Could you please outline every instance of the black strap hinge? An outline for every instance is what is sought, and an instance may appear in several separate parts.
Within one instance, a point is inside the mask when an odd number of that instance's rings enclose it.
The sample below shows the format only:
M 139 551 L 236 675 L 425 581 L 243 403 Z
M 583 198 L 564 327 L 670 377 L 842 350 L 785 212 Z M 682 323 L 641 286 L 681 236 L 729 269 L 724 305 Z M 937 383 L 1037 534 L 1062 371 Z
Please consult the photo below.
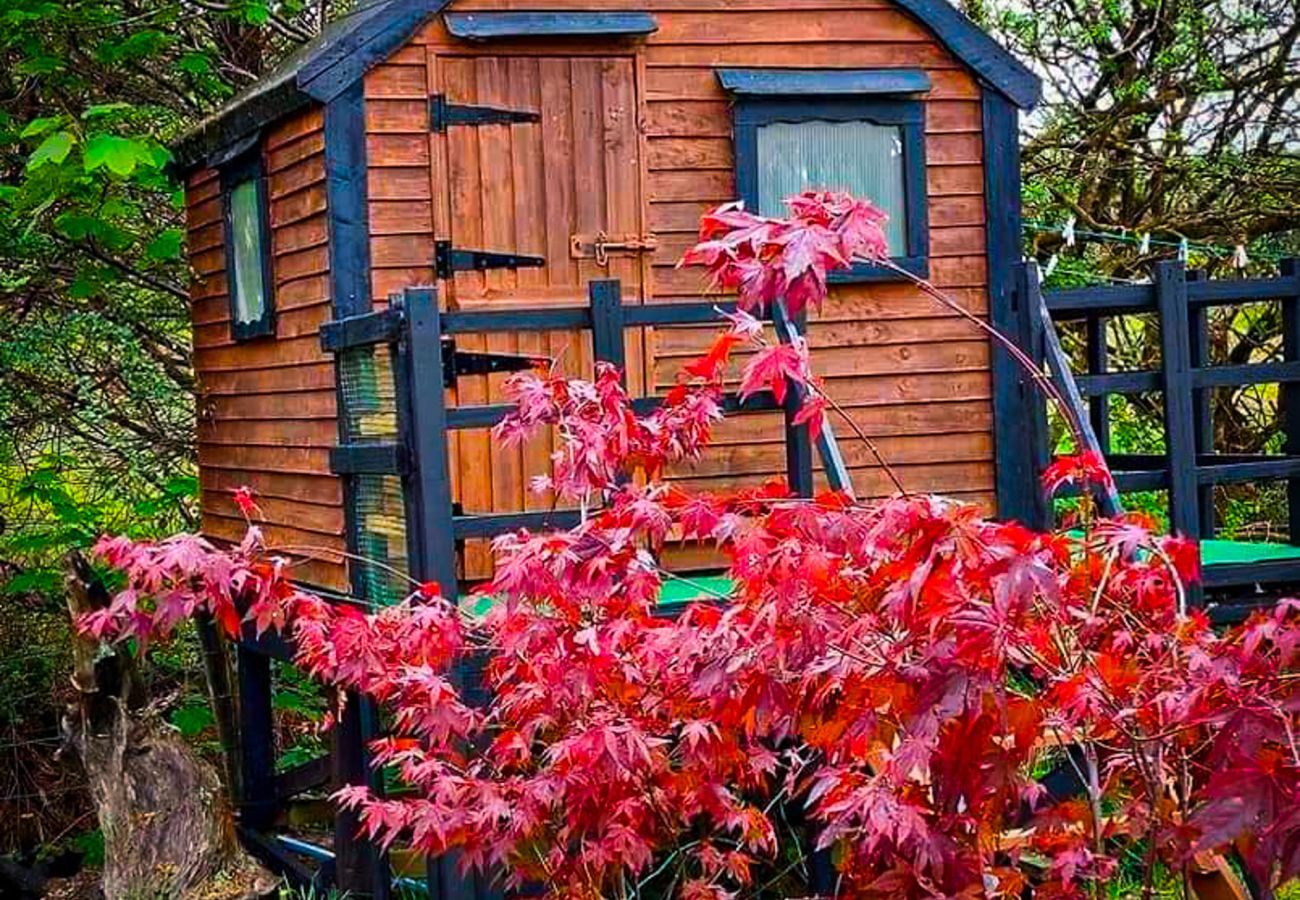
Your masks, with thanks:
M 540 113 L 532 111 L 514 110 L 494 107 L 457 104 L 449 102 L 444 95 L 436 94 L 430 98 L 430 129 L 435 132 L 445 132 L 450 126 L 473 126 L 537 122 L 541 121 Z
M 435 241 L 435 271 L 438 279 L 450 279 L 455 271 L 479 271 L 491 269 L 506 268 L 511 269 L 541 267 L 545 265 L 545 259 L 541 257 L 495 252 L 454 248 L 449 241 Z
M 457 350 L 454 340 L 449 337 L 442 337 L 443 380 L 445 387 L 454 387 L 457 378 L 461 376 L 526 371 L 531 369 L 548 367 L 553 361 L 547 357 Z

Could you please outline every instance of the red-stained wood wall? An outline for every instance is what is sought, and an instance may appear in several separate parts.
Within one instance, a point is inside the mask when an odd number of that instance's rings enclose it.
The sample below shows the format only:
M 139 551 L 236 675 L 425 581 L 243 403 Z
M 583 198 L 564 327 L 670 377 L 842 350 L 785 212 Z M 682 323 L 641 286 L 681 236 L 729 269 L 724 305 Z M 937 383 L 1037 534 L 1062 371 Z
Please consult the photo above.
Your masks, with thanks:
M 626 303 L 674 302 L 707 295 L 699 271 L 675 268 L 704 210 L 735 197 L 731 108 L 714 72 L 718 67 L 924 67 L 934 84 L 925 104 L 931 279 L 974 313 L 987 313 L 980 88 L 974 76 L 920 24 L 885 0 L 548 0 L 547 9 L 639 9 L 655 14 L 659 30 L 645 39 L 459 42 L 437 17 L 364 78 L 372 290 L 376 302 L 408 285 L 434 283 L 433 241 L 449 237 L 457 246 L 544 256 L 545 269 L 462 274 L 439 286 L 445 303 L 456 308 L 585 303 L 585 281 L 608 276 L 622 278 Z M 231 536 L 239 527 L 225 490 L 245 480 L 260 491 L 273 541 L 343 547 L 339 483 L 327 473 L 327 449 L 336 437 L 332 368 L 320 352 L 315 329 L 330 315 L 320 114 L 308 113 L 278 127 L 266 142 L 276 243 L 277 341 L 234 346 L 229 339 L 214 172 L 190 178 L 191 250 L 201 279 L 195 291 L 196 349 L 208 412 L 201 436 L 205 530 Z M 984 336 L 907 284 L 838 285 L 809 327 L 814 367 L 863 431 L 872 436 L 909 490 L 942 492 L 994 509 L 990 348 Z M 550 499 L 529 494 L 528 478 L 547 468 L 548 441 L 522 451 L 502 451 L 483 430 L 451 436 L 455 495 L 469 513 L 547 507 Z M 718 489 L 783 473 L 784 451 L 779 414 L 757 414 L 731 419 L 718 431 L 718 444 L 700 464 L 674 473 L 693 488 Z M 713 328 L 651 328 L 627 337 L 633 389 L 663 390 L 711 338 Z M 463 336 L 460 347 L 557 356 L 567 372 L 590 374 L 590 341 L 579 334 Z M 429 96 L 444 92 L 451 100 L 541 111 L 543 122 L 429 132 Z M 593 227 L 656 237 L 659 250 L 639 257 L 616 256 L 608 270 L 568 256 L 569 235 Z M 894 489 L 869 452 L 841 423 L 836 427 L 859 493 L 877 497 Z M 499 398 L 501 376 L 462 378 L 449 402 L 480 403 Z M 475 578 L 491 571 L 486 544 L 470 543 L 464 573 Z M 530 8 L 523 0 L 460 0 L 454 11 Z M 311 580 L 342 586 L 343 569 L 316 562 Z M 706 557 L 684 549 L 671 556 L 679 565 L 706 564 Z
M 559 0 L 547 8 L 649 10 L 659 29 L 642 42 L 526 40 L 469 44 L 450 36 L 440 19 L 429 23 L 407 46 L 366 76 L 373 280 L 376 294 L 435 278 L 429 265 L 434 238 L 450 237 L 460 246 L 544 255 L 547 270 L 457 277 L 442 290 L 450 305 L 465 308 L 535 302 L 584 303 L 586 296 L 571 274 L 566 241 L 582 215 L 572 207 L 612 178 L 612 155 L 581 157 L 582 134 L 620 135 L 617 116 L 635 116 L 638 146 L 617 142 L 617 153 L 637 163 L 637 179 L 621 181 L 620 202 L 605 211 L 629 230 L 657 237 L 659 249 L 636 265 L 618 259 L 609 273 L 584 264 L 580 276 L 623 278 L 625 303 L 697 299 L 706 293 L 699 271 L 675 268 L 705 209 L 735 197 L 731 108 L 714 72 L 718 67 L 924 67 L 934 83 L 925 107 L 932 279 L 975 313 L 987 312 L 980 93 L 976 80 L 923 26 L 884 0 Z M 815 368 L 861 428 L 874 438 L 909 490 L 942 492 L 994 508 L 989 342 L 968 324 L 905 284 L 838 285 L 809 328 Z M 456 492 L 467 511 L 502 511 L 549 503 L 549 498 L 528 499 L 527 478 L 546 467 L 545 453 L 502 453 L 483 432 L 453 437 Z M 779 415 L 751 415 L 724 424 L 715 450 L 697 465 L 676 474 L 695 488 L 715 489 L 784 473 L 784 451 Z M 661 328 L 628 337 L 632 382 L 660 391 L 672 383 L 680 367 L 708 344 L 712 328 Z M 429 135 L 427 97 L 438 91 L 453 100 L 541 111 L 543 123 L 452 129 L 452 136 Z M 539 342 L 506 336 L 461 342 L 465 347 L 559 354 L 567 371 L 589 372 L 589 351 L 579 338 L 551 335 Z M 837 426 L 857 490 L 870 497 L 890 493 L 893 487 L 866 447 Z M 584 83 L 580 71 L 587 57 L 605 60 L 607 73 L 625 61 L 632 83 Z M 483 402 L 497 397 L 500 377 L 463 379 L 452 402 Z M 524 8 L 519 0 L 461 0 L 454 11 Z M 537 192 L 528 167 L 544 163 L 546 182 L 542 207 L 531 209 Z M 466 572 L 486 572 L 486 549 L 470 547 Z M 607 112 L 593 121 L 585 113 L 592 103 Z M 626 203 L 635 202 L 637 220 L 629 226 Z
M 203 533 L 222 540 L 239 540 L 246 526 L 233 501 L 233 489 L 245 485 L 254 489 L 261 512 L 260 521 L 268 546 L 298 555 L 293 574 L 302 581 L 339 590 L 347 586 L 346 574 L 339 554 L 345 547 L 341 486 L 328 465 L 329 448 L 337 442 L 334 366 L 319 347 L 318 326 L 331 318 L 322 113 L 318 110 L 302 113 L 271 128 L 262 146 L 270 203 L 276 336 L 236 343 L 231 339 L 219 175 L 211 168 L 192 173 L 187 182 L 189 253 L 195 279 L 192 289 L 195 367 L 199 382 L 199 461 Z

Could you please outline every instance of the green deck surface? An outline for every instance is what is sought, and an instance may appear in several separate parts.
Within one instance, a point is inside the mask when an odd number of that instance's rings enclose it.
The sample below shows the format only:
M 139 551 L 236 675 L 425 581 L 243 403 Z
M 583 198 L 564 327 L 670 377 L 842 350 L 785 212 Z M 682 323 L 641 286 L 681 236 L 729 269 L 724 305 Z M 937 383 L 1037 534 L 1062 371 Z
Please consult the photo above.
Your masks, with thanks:
M 1218 540 L 1201 541 L 1202 565 L 1239 564 L 1288 559 L 1300 559 L 1300 546 L 1267 543 Z M 732 589 L 732 579 L 718 575 L 691 575 L 667 580 L 661 589 L 660 606 L 674 606 L 697 600 L 708 600 L 729 595 Z M 484 614 L 490 606 L 490 599 L 483 595 L 474 595 L 471 609 L 476 614 Z M 471 597 L 462 597 L 462 603 L 467 604 Z
M 1237 564 L 1300 558 L 1300 546 L 1254 542 L 1242 542 L 1222 540 L 1206 540 L 1201 542 L 1202 565 L 1211 565 L 1228 563 Z

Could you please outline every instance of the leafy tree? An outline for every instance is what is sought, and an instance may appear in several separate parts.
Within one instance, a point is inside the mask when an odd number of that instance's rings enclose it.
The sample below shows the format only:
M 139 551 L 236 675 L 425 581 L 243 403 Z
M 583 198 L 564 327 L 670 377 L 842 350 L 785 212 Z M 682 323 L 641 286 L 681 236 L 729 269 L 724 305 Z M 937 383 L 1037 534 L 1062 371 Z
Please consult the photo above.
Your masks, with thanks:
M 196 432 L 180 195 L 166 144 L 295 43 L 311 37 L 335 5 L 319 2 L 168 0 L 5 0 L 0 5 L 0 334 L 0 474 L 9 484 L 34 477 L 63 479 L 65 493 L 101 508 L 133 509 L 141 502 L 171 496 L 167 527 L 188 524 L 185 493 L 177 493 L 174 475 L 192 471 Z M 16 490 L 0 498 L 11 531 L 50 525 Z M 10 562 L 33 562 L 19 552 Z
M 1149 232 L 1231 247 L 1239 242 L 1277 248 L 1276 237 L 1300 225 L 1300 104 L 1296 104 L 1300 80 L 1300 20 L 1294 0 L 1172 0 L 1163 3 L 1152 0 L 975 0 L 967 9 L 1003 38 L 1045 78 L 1045 99 L 1031 120 L 1023 152 L 1027 215 L 1057 221 L 1074 214 L 1082 227 Z

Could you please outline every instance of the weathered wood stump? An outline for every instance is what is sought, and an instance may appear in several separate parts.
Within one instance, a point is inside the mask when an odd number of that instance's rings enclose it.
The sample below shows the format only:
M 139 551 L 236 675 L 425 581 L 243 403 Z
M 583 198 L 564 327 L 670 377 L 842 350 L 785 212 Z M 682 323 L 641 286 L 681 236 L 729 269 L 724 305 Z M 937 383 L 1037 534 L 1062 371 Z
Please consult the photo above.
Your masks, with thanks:
M 66 740 L 81 757 L 105 842 L 103 889 L 106 900 L 159 897 L 222 900 L 265 896 L 275 889 L 278 880 L 243 852 L 235 836 L 230 801 L 215 769 L 192 750 L 147 703 L 133 658 L 125 648 L 102 656 L 97 641 L 74 634 L 74 683 L 79 699 L 68 708 L 64 724 Z M 84 558 L 74 553 L 68 558 L 68 607 L 73 619 L 105 605 L 109 599 Z

